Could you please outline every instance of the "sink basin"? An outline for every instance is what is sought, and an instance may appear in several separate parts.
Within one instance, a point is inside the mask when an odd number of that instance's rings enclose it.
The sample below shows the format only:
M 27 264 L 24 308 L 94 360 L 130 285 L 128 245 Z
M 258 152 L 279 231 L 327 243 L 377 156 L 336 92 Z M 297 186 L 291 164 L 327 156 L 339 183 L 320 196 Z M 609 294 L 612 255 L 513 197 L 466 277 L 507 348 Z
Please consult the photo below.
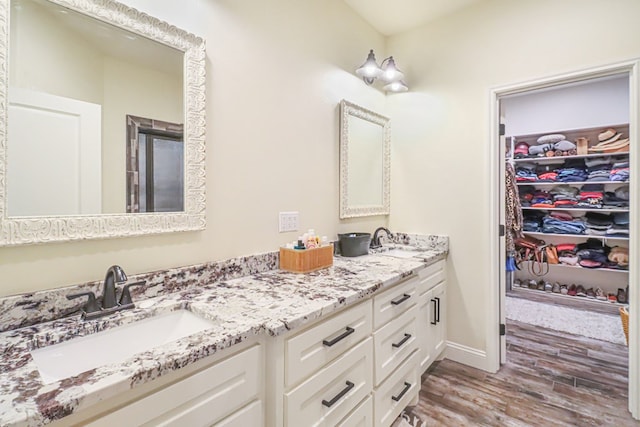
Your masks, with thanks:
M 49 384 L 104 365 L 121 362 L 134 355 L 213 327 L 217 323 L 198 316 L 186 309 L 161 314 L 129 324 L 102 331 L 98 333 L 72 339 L 68 341 L 31 351 L 31 355 L 36 364 L 44 383 Z
M 411 250 L 397 249 L 393 249 L 383 252 L 379 253 L 382 255 L 390 256 L 398 258 L 410 258 L 420 254 L 422 252 L 418 251 Z

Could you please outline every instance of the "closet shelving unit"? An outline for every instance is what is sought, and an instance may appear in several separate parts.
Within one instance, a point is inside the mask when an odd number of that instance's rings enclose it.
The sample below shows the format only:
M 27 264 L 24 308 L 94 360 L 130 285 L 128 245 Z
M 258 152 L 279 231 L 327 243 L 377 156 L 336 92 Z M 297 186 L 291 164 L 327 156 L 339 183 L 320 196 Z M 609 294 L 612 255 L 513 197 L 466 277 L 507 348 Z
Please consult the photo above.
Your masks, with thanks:
M 585 288 L 598 287 L 602 288 L 605 294 L 611 293 L 616 294 L 618 288 L 625 288 L 628 284 L 628 270 L 605 268 L 587 268 L 562 264 L 550 264 L 549 273 L 541 277 L 531 275 L 524 266 L 515 276 L 525 281 L 531 279 L 538 280 L 542 279 L 563 284 L 582 284 Z M 621 138 L 629 138 L 629 123 L 570 130 L 552 131 L 527 135 L 507 137 L 507 141 L 511 146 L 512 154 L 517 143 L 524 142 L 534 146 L 540 136 L 559 133 L 565 135 L 566 139 L 574 142 L 579 137 L 586 137 L 589 141 L 589 147 L 596 145 L 599 141 L 597 136 L 605 129 L 612 128 L 623 134 Z M 533 236 L 546 242 L 555 244 L 564 243 L 581 243 L 589 239 L 599 239 L 603 245 L 628 247 L 629 237 L 583 234 L 565 234 L 534 232 L 524 232 L 524 234 Z M 555 163 L 559 160 L 600 158 L 607 157 L 613 160 L 629 156 L 629 152 L 619 152 L 617 153 L 598 153 L 556 157 L 531 157 L 516 159 L 508 159 L 517 168 L 519 163 L 533 163 L 542 165 Z M 605 191 L 611 191 L 623 185 L 628 185 L 627 181 L 564 182 L 560 181 L 553 182 L 521 181 L 516 186 L 530 186 L 548 191 L 558 185 L 564 184 L 579 188 L 586 184 L 605 184 Z M 566 208 L 522 207 L 523 211 L 559 211 L 584 213 L 589 212 L 608 213 L 629 212 L 629 208 Z M 568 297 L 575 299 L 611 305 L 621 305 L 616 303 L 594 299 L 578 297 Z M 549 294 L 558 297 L 568 298 L 567 296 L 559 294 Z M 541 292 L 536 289 L 531 292 Z M 530 289 L 521 288 L 526 291 Z

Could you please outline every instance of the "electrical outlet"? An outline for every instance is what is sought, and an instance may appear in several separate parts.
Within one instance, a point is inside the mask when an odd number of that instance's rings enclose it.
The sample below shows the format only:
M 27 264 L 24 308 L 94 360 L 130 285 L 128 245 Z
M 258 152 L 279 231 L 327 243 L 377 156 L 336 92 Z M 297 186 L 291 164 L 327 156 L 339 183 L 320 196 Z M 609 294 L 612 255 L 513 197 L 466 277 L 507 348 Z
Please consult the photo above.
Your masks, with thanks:
M 298 229 L 299 216 L 299 212 L 279 212 L 279 232 L 286 232 L 297 231 Z

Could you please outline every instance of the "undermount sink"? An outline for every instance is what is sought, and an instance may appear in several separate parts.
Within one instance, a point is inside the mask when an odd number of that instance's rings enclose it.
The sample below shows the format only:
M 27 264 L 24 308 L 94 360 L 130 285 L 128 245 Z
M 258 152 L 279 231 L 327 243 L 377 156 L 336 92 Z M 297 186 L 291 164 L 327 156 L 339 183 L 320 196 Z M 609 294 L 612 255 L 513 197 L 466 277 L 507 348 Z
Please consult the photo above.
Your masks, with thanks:
M 418 251 L 405 249 L 390 249 L 390 250 L 383 252 L 379 253 L 382 255 L 390 256 L 398 258 L 410 258 L 415 257 L 415 256 L 420 254 L 422 252 Z
M 203 318 L 185 309 L 161 314 L 129 324 L 102 331 L 98 333 L 71 339 L 71 340 L 31 351 L 31 355 L 45 384 L 49 384 L 87 371 L 105 365 L 122 362 L 135 354 L 146 351 L 213 327 L 216 322 Z

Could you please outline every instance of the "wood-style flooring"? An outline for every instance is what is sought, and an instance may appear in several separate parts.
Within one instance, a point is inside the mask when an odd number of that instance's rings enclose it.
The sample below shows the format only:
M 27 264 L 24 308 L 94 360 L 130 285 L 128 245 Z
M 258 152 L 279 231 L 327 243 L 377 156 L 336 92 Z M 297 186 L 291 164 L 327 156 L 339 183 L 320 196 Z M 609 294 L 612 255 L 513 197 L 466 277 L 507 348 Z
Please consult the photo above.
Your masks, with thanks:
M 426 422 L 427 426 L 640 426 L 640 422 L 634 421 L 627 409 L 628 348 L 624 346 L 577 336 L 511 321 L 507 325 L 507 362 L 495 375 L 444 359 L 436 363 L 424 374 L 419 403 L 411 411 Z

